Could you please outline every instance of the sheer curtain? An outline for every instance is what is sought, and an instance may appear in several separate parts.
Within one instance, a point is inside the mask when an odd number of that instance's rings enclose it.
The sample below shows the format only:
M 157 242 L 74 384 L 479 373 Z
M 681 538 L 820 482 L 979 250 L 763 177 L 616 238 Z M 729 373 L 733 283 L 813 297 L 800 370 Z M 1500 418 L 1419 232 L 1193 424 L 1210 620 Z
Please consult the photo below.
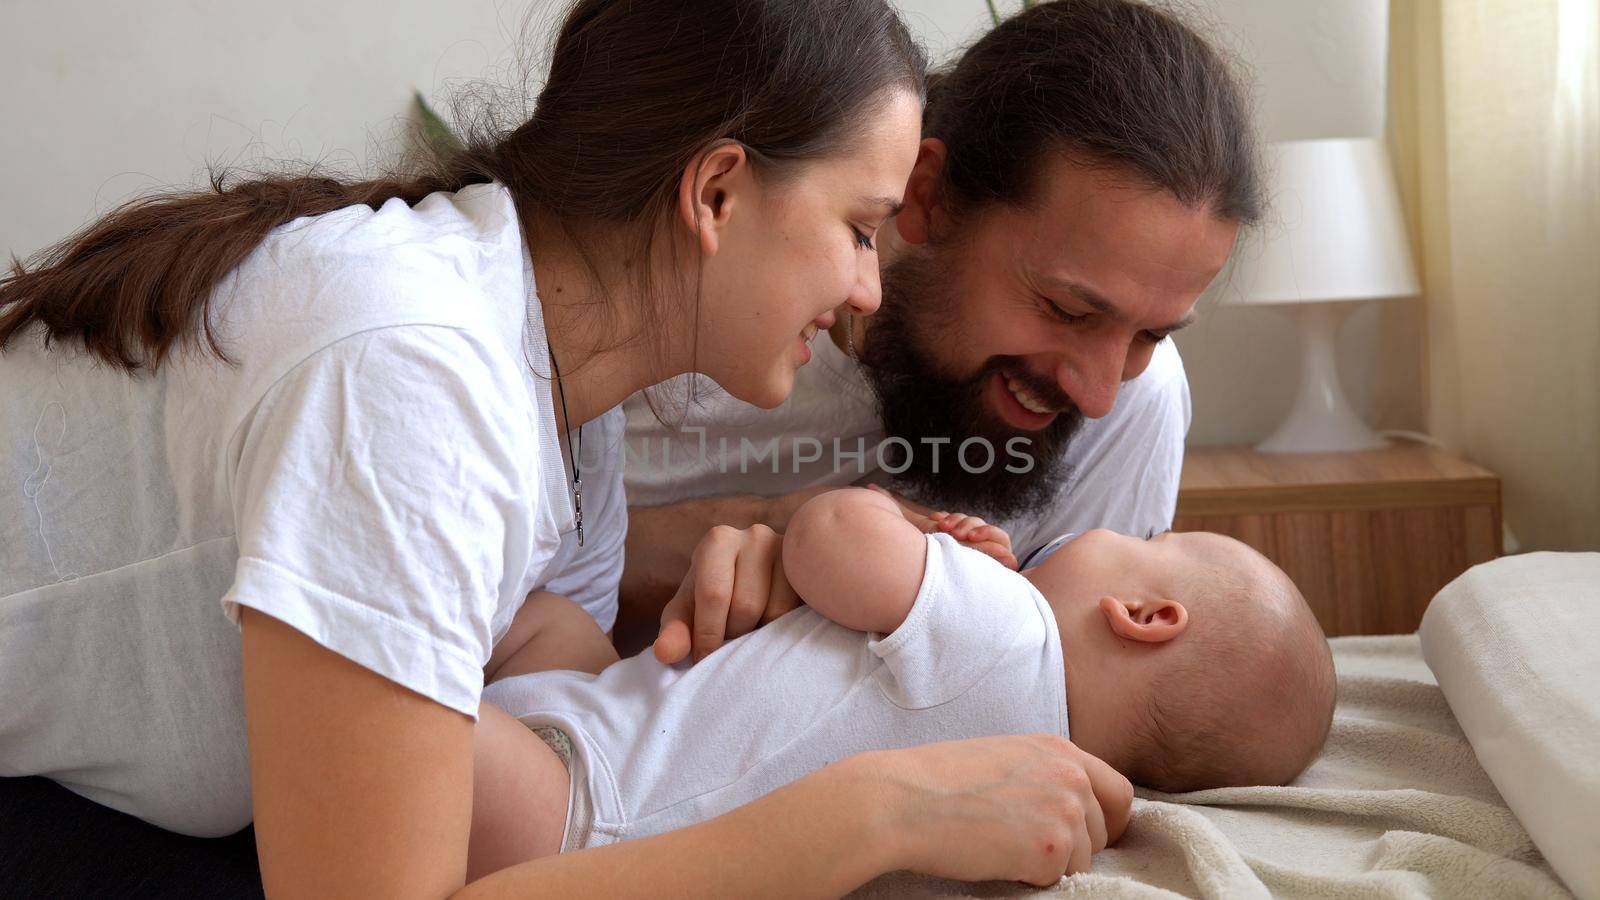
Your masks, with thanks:
M 1392 11 L 1391 140 L 1421 259 L 1424 283 L 1425 413 L 1429 430 L 1447 446 L 1496 471 L 1503 478 L 1505 521 L 1520 549 L 1600 549 L 1600 4 L 1593 0 L 1397 0 Z

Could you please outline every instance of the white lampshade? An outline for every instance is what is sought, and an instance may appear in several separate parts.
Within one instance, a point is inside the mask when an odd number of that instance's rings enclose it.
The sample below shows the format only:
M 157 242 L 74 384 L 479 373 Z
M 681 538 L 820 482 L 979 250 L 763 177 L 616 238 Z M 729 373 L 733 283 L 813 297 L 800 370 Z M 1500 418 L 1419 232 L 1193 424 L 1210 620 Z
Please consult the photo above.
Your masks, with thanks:
M 1257 304 L 1273 304 L 1373 299 L 1412 296 L 1420 291 L 1395 181 L 1383 142 L 1373 138 L 1286 141 L 1269 146 L 1267 156 L 1270 213 L 1260 230 L 1260 243 L 1248 242 L 1241 247 L 1232 282 L 1237 291 L 1230 301 Z
M 1360 419 L 1344 396 L 1336 368 L 1335 337 L 1352 301 L 1412 296 L 1420 291 L 1394 178 L 1383 144 L 1376 139 L 1330 139 L 1286 142 L 1273 145 L 1268 153 L 1270 214 L 1257 243 L 1245 242 L 1233 263 L 1231 303 L 1284 304 L 1298 320 L 1301 336 L 1301 383 L 1292 409 L 1277 429 L 1256 447 L 1263 452 L 1321 452 L 1375 449 L 1387 443 Z

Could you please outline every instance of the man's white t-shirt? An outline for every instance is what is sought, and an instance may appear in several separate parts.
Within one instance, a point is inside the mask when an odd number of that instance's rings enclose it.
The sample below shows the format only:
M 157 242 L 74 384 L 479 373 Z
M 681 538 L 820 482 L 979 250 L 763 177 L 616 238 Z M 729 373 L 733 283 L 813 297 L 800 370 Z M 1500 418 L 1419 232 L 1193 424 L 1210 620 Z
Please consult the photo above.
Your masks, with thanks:
M 599 675 L 559 670 L 514 677 L 486 686 L 484 697 L 532 727 L 556 726 L 572 738 L 572 799 L 565 850 L 663 833 L 720 815 L 841 758 L 869 750 L 902 748 L 936 741 L 1009 734 L 1046 733 L 1069 737 L 1062 651 L 1057 623 L 1047 601 L 1027 579 L 945 534 L 928 535 L 923 580 L 905 623 L 887 636 L 849 630 L 804 607 L 723 646 L 697 664 L 663 665 L 648 651 L 610 666 Z
M 627 400 L 627 494 L 633 506 L 657 506 L 716 495 L 745 494 L 772 496 L 818 486 L 887 481 L 878 455 L 885 436 L 876 412 L 874 396 L 859 366 L 824 334 L 812 342 L 813 361 L 798 370 L 790 398 L 768 411 L 736 400 L 704 377 L 682 376 L 652 391 L 652 396 L 672 427 L 663 426 L 643 394 Z M 1060 534 L 1104 528 L 1139 537 L 1171 528 L 1191 411 L 1189 389 L 1180 355 L 1170 338 L 1157 345 L 1145 372 L 1122 385 L 1112 412 L 1098 420 L 1086 420 L 1065 451 L 1068 473 L 1053 504 L 1036 512 L 996 523 L 1009 530 L 1019 558 Z M 953 468 L 958 447 L 945 446 L 942 457 Z M 998 464 L 1010 462 L 997 447 Z M 684 415 L 683 400 L 694 396 Z
M 562 549 L 574 523 L 568 475 L 551 403 L 547 344 L 521 231 L 506 189 L 486 183 L 407 205 L 357 206 L 281 226 L 217 287 L 212 321 L 230 361 L 194 349 L 176 354 L 154 373 L 133 377 L 105 368 L 66 341 L 46 352 L 38 328 L 20 335 L 0 358 L 0 447 L 7 490 L 0 490 L 0 776 L 45 774 L 84 796 L 173 830 L 198 835 L 227 835 L 252 820 L 236 621 L 245 605 L 279 618 L 340 655 L 463 714 L 476 716 L 485 660 L 529 591 L 571 568 L 587 571 L 596 585 L 584 600 L 598 619 L 613 616 L 623 530 L 617 460 L 590 474 L 611 506 L 586 523 L 590 547 Z M 620 432 L 619 413 L 595 431 Z

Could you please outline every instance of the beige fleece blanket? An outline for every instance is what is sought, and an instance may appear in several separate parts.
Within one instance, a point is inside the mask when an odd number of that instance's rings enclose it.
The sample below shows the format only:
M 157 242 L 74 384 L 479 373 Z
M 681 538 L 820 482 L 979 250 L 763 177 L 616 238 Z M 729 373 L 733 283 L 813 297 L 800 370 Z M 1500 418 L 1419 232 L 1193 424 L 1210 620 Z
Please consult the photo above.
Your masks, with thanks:
M 875 880 L 857 896 L 1021 897 L 1039 895 L 1097 898 L 1199 897 L 1204 898 L 1528 898 L 1569 897 L 1481 767 L 1422 658 L 1416 636 L 1336 638 L 1331 642 L 1339 679 L 1338 705 L 1330 739 L 1320 759 L 1290 787 L 1222 789 L 1175 796 L 1141 792 L 1123 841 L 1093 857 L 1093 872 L 1065 879 L 1045 891 L 1005 883 L 967 884 L 900 874 Z

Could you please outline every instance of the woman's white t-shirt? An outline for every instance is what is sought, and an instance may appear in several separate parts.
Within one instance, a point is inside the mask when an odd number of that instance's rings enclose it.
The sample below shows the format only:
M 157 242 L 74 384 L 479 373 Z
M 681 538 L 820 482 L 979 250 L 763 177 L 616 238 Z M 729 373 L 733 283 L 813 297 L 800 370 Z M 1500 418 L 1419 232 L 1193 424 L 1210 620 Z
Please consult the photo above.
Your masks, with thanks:
M 277 229 L 216 290 L 211 321 L 229 361 L 195 349 L 179 353 L 153 373 L 129 378 L 63 342 L 45 351 L 39 329 L 21 334 L 0 358 L 0 438 L 6 487 L 0 490 L 0 775 L 45 774 L 87 797 L 177 831 L 202 835 L 229 834 L 251 821 L 237 623 L 241 605 L 276 616 L 338 654 L 461 713 L 476 715 L 484 662 L 528 592 L 550 577 L 553 557 L 571 566 L 572 498 L 550 396 L 548 350 L 524 241 L 506 189 L 487 184 L 430 196 L 412 208 L 397 200 L 299 220 Z M 587 573 L 619 573 L 622 536 L 588 521 Z M 585 600 L 605 627 L 615 608 L 614 580 Z

